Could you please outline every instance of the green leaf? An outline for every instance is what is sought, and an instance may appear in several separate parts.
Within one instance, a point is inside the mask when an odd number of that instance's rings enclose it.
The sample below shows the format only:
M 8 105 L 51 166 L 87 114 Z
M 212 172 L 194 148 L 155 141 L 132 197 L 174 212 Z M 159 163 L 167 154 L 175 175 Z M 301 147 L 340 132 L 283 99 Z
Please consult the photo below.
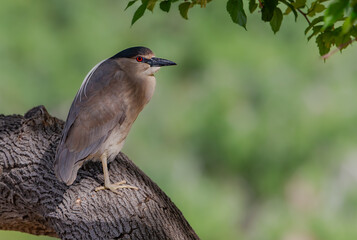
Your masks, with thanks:
M 335 44 L 338 48 L 338 49 L 342 51 L 342 49 L 346 48 L 351 42 L 351 35 L 349 31 L 347 34 L 343 34 L 343 27 L 341 26 L 332 30 L 332 35 L 331 33 L 332 39 L 329 41 L 333 44 Z
M 351 13 L 350 18 L 351 16 L 351 21 L 354 22 L 357 18 L 357 2 L 356 5 L 354 7 L 352 12 Z
M 336 47 L 337 45 L 340 50 L 344 49 L 348 46 L 351 41 L 351 39 L 349 35 L 343 35 L 336 38 Z
M 352 21 L 353 21 L 357 19 L 357 1 L 355 0 L 352 5 L 352 11 L 350 17 L 351 15 Z
M 270 0 L 268 1 L 264 1 L 264 4 L 262 10 L 262 20 L 268 22 L 270 22 L 274 14 L 274 11 L 278 3 L 278 0 Z
M 318 34 L 321 30 L 323 26 L 321 25 L 317 25 L 319 26 L 314 26 L 312 29 L 313 33 L 308 37 L 308 41 L 314 36 Z
M 325 33 L 321 33 L 318 37 L 317 35 L 316 42 L 318 46 L 320 55 L 322 56 L 326 54 L 330 51 L 331 44 L 328 42 L 326 42 L 325 35 Z
M 295 17 L 295 21 L 297 20 L 298 14 L 295 8 L 291 4 L 284 0 L 280 0 L 280 2 L 281 2 L 288 6 L 287 10 L 286 8 L 285 14 L 286 14 L 290 13 L 290 9 L 292 11 Z
M 351 28 L 353 25 L 351 19 L 351 17 L 347 17 L 344 22 L 342 26 L 342 34 L 346 34 Z
M 291 8 L 289 7 L 287 7 L 284 13 L 284 15 L 287 15 L 291 12 Z
M 250 0 L 249 3 L 249 9 L 250 13 L 253 13 L 256 9 L 258 7 L 258 3 L 257 5 L 256 0 Z
M 302 8 L 305 7 L 306 3 L 306 0 L 297 0 L 293 3 L 292 4 L 296 9 L 298 8 Z
M 357 28 L 355 27 L 353 27 L 350 31 L 350 35 L 354 37 L 355 38 L 357 38 Z
M 242 0 L 228 0 L 227 5 L 226 7 L 228 12 L 230 15 L 233 22 L 238 24 L 246 29 L 246 25 L 247 19 L 245 12 L 243 8 L 243 4 Z
M 124 11 L 126 10 L 136 2 L 138 0 L 133 0 L 129 2 L 128 3 Z
M 184 19 L 188 19 L 188 11 L 191 6 L 191 2 L 183 2 L 185 3 L 181 3 L 179 6 L 179 11 L 181 15 Z
M 274 33 L 274 34 L 279 31 L 282 21 L 283 17 L 283 16 L 282 12 L 279 7 L 275 8 L 273 17 L 272 18 L 270 22 L 270 25 Z
M 318 23 L 324 20 L 324 16 L 320 16 L 320 17 L 315 18 L 311 23 L 305 30 L 305 35 L 307 34 L 310 29 Z
M 347 17 L 344 22 L 342 26 L 342 34 L 345 34 L 350 31 L 350 29 L 355 25 L 353 25 L 357 18 L 357 1 L 355 1 L 355 5 L 352 8 L 352 12 L 351 10 L 350 16 Z
M 144 1 L 143 1 L 141 6 L 139 6 L 139 7 L 134 14 L 132 20 L 131 25 L 132 25 L 139 19 L 144 15 L 146 9 L 148 4 L 148 0 Z
M 329 6 L 325 12 L 325 17 L 324 19 L 325 23 L 323 29 L 325 29 L 330 26 L 334 24 L 337 20 L 343 17 L 344 11 L 348 5 L 349 1 L 350 0 L 338 0 L 329 5 Z
M 325 10 L 327 8 L 322 4 L 316 4 L 315 7 L 315 12 L 318 13 L 319 13 Z
M 160 4 L 160 9 L 165 12 L 169 12 L 171 5 L 171 1 L 162 1 Z
M 316 15 L 316 13 L 319 13 L 325 10 L 327 8 L 324 5 L 316 1 L 314 3 L 313 1 L 309 9 L 308 10 L 307 15 L 310 17 L 312 17 Z
M 156 4 L 157 0 L 149 0 L 147 7 L 147 9 L 151 11 L 152 13 L 153 11 L 153 10 Z

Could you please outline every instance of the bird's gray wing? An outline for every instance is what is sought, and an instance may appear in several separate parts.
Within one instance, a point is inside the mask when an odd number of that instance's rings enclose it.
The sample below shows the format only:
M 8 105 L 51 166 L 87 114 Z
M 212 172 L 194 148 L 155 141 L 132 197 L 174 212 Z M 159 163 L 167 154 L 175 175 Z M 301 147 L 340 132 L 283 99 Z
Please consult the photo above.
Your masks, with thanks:
M 126 107 L 124 101 L 120 99 L 123 97 L 121 89 L 121 79 L 125 74 L 119 69 L 117 64 L 109 59 L 99 63 L 87 75 L 71 106 L 57 151 L 54 166 L 55 172 L 57 177 L 69 185 L 75 180 L 78 170 L 83 163 L 83 160 L 90 155 L 96 153 L 101 145 L 106 139 L 113 128 L 124 121 Z

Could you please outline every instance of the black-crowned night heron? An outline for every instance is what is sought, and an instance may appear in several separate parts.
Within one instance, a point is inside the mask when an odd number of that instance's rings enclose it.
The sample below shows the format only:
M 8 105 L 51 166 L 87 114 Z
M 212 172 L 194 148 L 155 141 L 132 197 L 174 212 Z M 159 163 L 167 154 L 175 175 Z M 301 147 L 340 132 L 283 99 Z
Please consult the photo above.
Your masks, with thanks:
M 164 59 L 154 57 L 153 53 L 150 49 L 143 47 L 133 47 L 122 51 L 110 58 L 102 61 L 95 66 L 86 76 L 71 106 L 57 150 L 54 165 L 56 177 L 70 186 L 76 178 L 78 169 L 88 160 L 101 160 L 104 174 L 104 187 L 99 187 L 95 190 L 108 189 L 118 194 L 117 189 L 124 188 L 138 188 L 127 185 L 125 181 L 114 183 L 110 183 L 107 165 L 121 150 L 131 127 L 138 115 L 151 98 L 154 92 L 156 81 L 154 74 L 163 66 L 176 65 L 174 62 Z

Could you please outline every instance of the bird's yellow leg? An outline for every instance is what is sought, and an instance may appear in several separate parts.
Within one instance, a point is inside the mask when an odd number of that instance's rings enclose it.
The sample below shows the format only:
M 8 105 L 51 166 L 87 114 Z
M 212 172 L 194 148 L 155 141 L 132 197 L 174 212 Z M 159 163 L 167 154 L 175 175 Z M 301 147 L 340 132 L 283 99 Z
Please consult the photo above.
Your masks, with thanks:
M 107 189 L 110 190 L 115 193 L 120 194 L 117 190 L 117 189 L 121 189 L 126 188 L 138 190 L 138 188 L 134 186 L 126 185 L 126 181 L 125 180 L 115 183 L 111 183 L 109 178 L 109 174 L 107 164 L 107 155 L 105 152 L 101 157 L 102 167 L 103 165 L 104 181 L 104 186 L 102 186 L 95 188 L 95 192 L 96 191 Z

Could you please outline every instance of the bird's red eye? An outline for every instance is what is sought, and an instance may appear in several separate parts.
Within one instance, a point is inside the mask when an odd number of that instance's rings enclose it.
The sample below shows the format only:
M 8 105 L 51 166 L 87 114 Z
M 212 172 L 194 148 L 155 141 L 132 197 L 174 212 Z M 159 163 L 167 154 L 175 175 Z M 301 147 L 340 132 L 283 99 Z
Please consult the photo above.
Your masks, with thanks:
M 142 62 L 143 60 L 143 58 L 142 57 L 138 57 L 135 59 L 139 62 Z

